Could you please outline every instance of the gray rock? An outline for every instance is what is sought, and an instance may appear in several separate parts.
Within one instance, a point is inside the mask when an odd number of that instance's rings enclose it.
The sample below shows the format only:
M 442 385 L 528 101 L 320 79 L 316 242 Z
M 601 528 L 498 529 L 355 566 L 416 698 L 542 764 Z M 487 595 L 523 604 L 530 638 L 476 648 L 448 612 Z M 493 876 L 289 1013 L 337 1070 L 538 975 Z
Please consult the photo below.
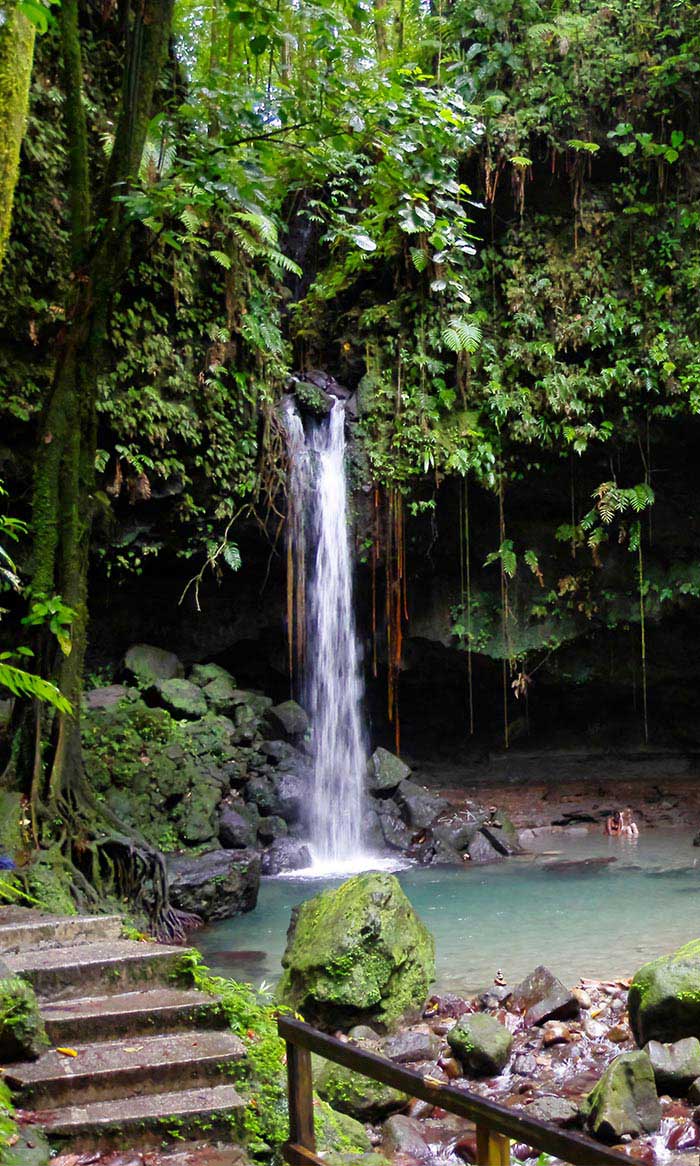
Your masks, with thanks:
M 379 803 L 379 817 L 382 834 L 386 845 L 399 850 L 406 850 L 411 845 L 412 837 L 410 829 L 408 828 L 393 804 L 394 803 Z
M 276 764 L 302 756 L 298 750 L 288 742 L 280 740 L 266 740 L 261 742 L 259 749 L 267 756 L 271 763 Z
M 131 646 L 127 651 L 124 658 L 124 668 L 127 674 L 139 688 L 148 688 L 157 681 L 184 677 L 183 665 L 175 654 L 166 650 L 147 644 L 137 644 Z
M 262 855 L 262 874 L 267 875 L 277 875 L 291 871 L 303 869 L 311 866 L 312 858 L 308 846 L 302 841 L 285 837 L 278 837 Z
M 290 773 L 283 773 L 277 782 L 276 793 L 277 812 L 289 823 L 297 823 L 306 819 L 309 807 L 310 786 L 308 777 L 300 774 Z
M 481 827 L 482 833 L 498 852 L 507 857 L 522 854 L 523 850 L 517 832 L 504 815 L 499 815 L 497 820 L 503 822 L 502 827 L 491 826 L 486 823 Z
M 158 680 L 148 690 L 149 696 L 154 699 L 176 719 L 197 719 L 203 717 L 207 711 L 207 703 L 201 689 L 184 679 L 173 678 L 164 680 Z
M 401 809 L 404 817 L 410 827 L 415 831 L 429 828 L 445 807 L 445 802 L 441 799 L 424 788 L 409 780 L 403 780 L 399 786 L 395 796 L 395 800 Z
M 681 1097 L 700 1076 L 700 1041 L 695 1037 L 688 1037 L 674 1043 L 666 1044 L 652 1040 L 643 1048 L 651 1062 L 657 1087 L 660 1092 Z
M 225 806 L 220 810 L 218 836 L 222 848 L 237 850 L 249 848 L 255 845 L 257 832 L 255 828 L 247 818 L 229 806 Z
M 108 708 L 112 707 L 127 696 L 127 690 L 123 685 L 114 684 L 93 689 L 88 691 L 85 696 L 87 707 L 91 711 Z
M 594 1088 L 585 1099 L 581 1107 L 581 1113 L 590 1132 L 600 1140 L 611 1144 L 618 1142 L 626 1135 L 636 1137 L 655 1131 L 660 1125 L 662 1113 L 656 1089 L 651 1062 L 644 1052 L 637 1051 L 623 1054 L 612 1061 Z
M 530 1025 L 539 1025 L 550 1019 L 568 1019 L 578 1015 L 579 1008 L 578 1003 L 571 991 L 547 968 L 540 965 L 512 989 L 511 1006 L 515 1011 L 525 1014 L 525 1024 Z
M 503 861 L 503 854 L 502 856 L 480 830 L 473 837 L 468 846 L 468 852 L 470 860 L 475 865 L 481 865 Z
M 367 787 L 372 794 L 379 795 L 388 795 L 397 789 L 401 782 L 410 776 L 410 768 L 398 757 L 382 747 L 378 747 L 369 759 Z
M 540 1121 L 546 1122 L 564 1128 L 576 1125 L 579 1119 L 578 1107 L 570 1101 L 564 1098 L 552 1095 L 543 1095 L 528 1104 L 525 1111 L 528 1116 Z
M 402 1155 L 419 1160 L 432 1161 L 433 1155 L 421 1132 L 421 1125 L 417 1120 L 402 1114 L 393 1114 L 385 1123 L 382 1129 L 382 1148 L 388 1156 Z
M 452 848 L 443 841 L 432 839 L 432 863 L 442 865 L 463 866 L 465 862 L 462 852 Z
M 169 886 L 171 903 L 178 909 L 198 914 L 205 922 L 228 918 L 253 909 L 257 901 L 261 870 L 260 854 L 252 850 L 237 851 L 218 849 L 196 856 L 173 856 L 168 859 Z
M 511 1069 L 513 1074 L 528 1077 L 534 1076 L 538 1071 L 538 1064 L 533 1054 L 526 1051 L 522 1051 L 514 1055 Z
M 295 739 L 303 735 L 309 727 L 309 719 L 307 713 L 296 701 L 289 700 L 268 709 L 266 715 L 267 722 L 287 739 Z
M 467 1075 L 476 1077 L 498 1075 L 508 1062 L 513 1041 L 511 1033 L 494 1018 L 486 1014 L 477 1013 L 464 1015 L 447 1034 L 448 1044 L 463 1067 Z
M 439 1038 L 429 1031 L 413 1030 L 409 1029 L 398 1033 L 387 1041 L 384 1046 L 384 1054 L 392 1060 L 398 1063 L 407 1063 L 433 1060 L 440 1054 L 441 1044 Z
M 453 851 L 461 852 L 466 851 L 479 829 L 479 820 L 469 820 L 462 815 L 455 813 L 445 814 L 444 810 L 432 827 L 434 838 L 448 847 Z

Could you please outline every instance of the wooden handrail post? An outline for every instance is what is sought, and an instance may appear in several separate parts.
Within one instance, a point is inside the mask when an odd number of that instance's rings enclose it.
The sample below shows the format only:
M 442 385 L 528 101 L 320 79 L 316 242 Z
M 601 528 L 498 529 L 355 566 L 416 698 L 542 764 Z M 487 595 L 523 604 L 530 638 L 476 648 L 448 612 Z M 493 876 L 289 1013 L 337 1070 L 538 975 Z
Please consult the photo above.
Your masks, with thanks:
M 289 1142 L 312 1152 L 316 1149 L 313 1108 L 313 1082 L 310 1052 L 287 1041 L 286 1049 L 290 1135 Z
M 477 1138 L 477 1166 L 510 1166 L 511 1161 L 510 1152 L 510 1139 L 506 1136 L 493 1131 L 489 1126 L 482 1124 L 477 1124 L 476 1130 Z

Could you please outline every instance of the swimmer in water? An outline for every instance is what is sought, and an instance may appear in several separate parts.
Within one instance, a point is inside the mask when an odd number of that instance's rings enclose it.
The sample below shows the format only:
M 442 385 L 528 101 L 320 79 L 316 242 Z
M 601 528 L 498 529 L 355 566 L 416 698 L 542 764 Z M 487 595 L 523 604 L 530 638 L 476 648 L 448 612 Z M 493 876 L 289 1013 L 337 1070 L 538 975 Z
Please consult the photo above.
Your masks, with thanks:
M 620 836 L 623 829 L 623 818 L 622 813 L 617 809 L 612 815 L 607 818 L 605 828 L 605 833 L 610 836 Z

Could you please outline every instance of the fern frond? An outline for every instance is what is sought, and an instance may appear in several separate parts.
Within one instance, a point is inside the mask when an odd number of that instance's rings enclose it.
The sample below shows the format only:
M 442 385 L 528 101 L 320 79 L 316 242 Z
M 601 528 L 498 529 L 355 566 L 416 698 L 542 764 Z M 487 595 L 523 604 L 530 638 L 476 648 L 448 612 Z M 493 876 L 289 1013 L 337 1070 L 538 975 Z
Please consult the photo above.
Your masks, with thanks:
M 477 351 L 482 339 L 481 327 L 475 322 L 462 317 L 452 316 L 441 334 L 441 339 L 444 346 L 453 352 L 462 352 L 473 353 Z
M 60 692 L 56 686 L 33 674 L 0 661 L 0 686 L 9 690 L 13 695 L 28 698 L 34 698 L 46 703 L 52 704 L 58 711 L 69 714 L 72 712 L 71 704 Z
M 276 249 L 278 242 L 278 233 L 277 228 L 273 221 L 267 216 L 259 212 L 253 212 L 241 211 L 234 214 L 234 218 L 246 224 L 254 230 L 258 235 L 261 241 L 268 246 Z

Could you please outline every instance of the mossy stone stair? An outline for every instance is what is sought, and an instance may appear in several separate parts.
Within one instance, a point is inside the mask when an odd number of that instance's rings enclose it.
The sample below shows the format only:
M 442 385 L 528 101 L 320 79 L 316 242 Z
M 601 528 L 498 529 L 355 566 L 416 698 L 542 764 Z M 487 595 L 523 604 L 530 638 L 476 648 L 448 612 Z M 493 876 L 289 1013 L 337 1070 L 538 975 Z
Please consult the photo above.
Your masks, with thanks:
M 188 1137 L 231 1137 L 245 1105 L 230 1079 L 246 1053 L 242 1042 L 226 1028 L 217 1000 L 191 988 L 180 973 L 184 949 L 160 944 L 123 940 L 120 917 L 51 917 L 0 910 L 0 957 L 12 972 L 30 981 L 36 990 L 48 1034 L 55 1046 L 35 1061 L 7 1065 L 4 1072 L 22 1107 L 29 1109 L 54 1146 L 65 1146 L 74 1151 L 158 1145 Z M 60 1054 L 55 1047 L 70 1047 L 77 1055 Z

